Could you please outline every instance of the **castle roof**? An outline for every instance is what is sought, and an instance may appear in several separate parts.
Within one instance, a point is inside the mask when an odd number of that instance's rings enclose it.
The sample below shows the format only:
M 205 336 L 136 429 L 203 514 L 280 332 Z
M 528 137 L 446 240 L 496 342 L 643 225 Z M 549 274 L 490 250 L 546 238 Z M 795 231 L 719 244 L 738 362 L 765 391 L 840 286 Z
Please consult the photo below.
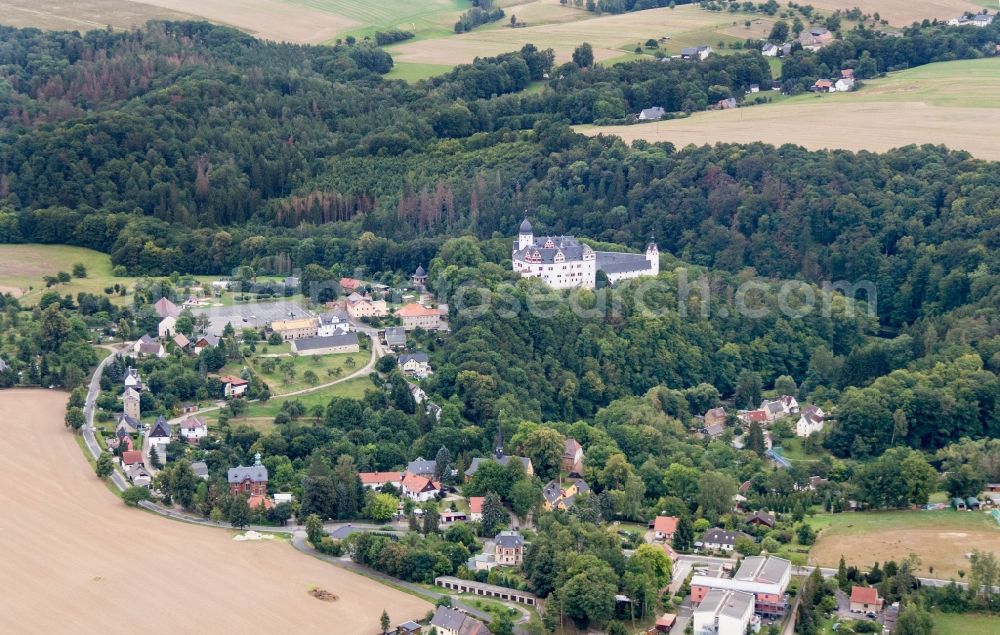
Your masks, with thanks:
M 535 237 L 532 244 L 522 249 L 515 251 L 513 258 L 519 260 L 526 260 L 529 256 L 533 259 L 537 259 L 542 263 L 554 263 L 556 255 L 561 252 L 565 261 L 577 261 L 582 260 L 584 255 L 591 252 L 590 247 L 579 243 L 574 236 L 546 236 L 544 237 Z
M 607 273 L 619 273 L 633 271 L 639 271 L 651 269 L 651 264 L 644 254 L 639 254 L 616 252 L 597 252 L 596 259 L 596 268 Z
M 422 277 L 426 276 L 426 272 L 422 265 L 418 265 L 418 266 L 414 274 L 414 277 Z
M 532 226 L 527 217 L 525 217 L 521 224 L 519 229 L 519 233 L 524 234 L 529 234 L 533 232 Z

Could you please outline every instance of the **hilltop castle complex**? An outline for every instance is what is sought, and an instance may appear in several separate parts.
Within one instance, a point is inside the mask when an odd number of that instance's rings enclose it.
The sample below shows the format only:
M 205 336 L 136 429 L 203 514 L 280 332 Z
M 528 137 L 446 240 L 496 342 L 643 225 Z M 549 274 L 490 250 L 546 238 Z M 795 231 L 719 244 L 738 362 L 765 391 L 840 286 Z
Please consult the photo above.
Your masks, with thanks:
M 619 280 L 647 276 L 656 276 L 659 272 L 659 256 L 656 242 L 651 239 L 644 255 L 618 252 L 599 252 L 580 242 L 573 236 L 553 236 L 535 237 L 531 224 L 526 217 L 519 227 L 518 240 L 513 245 L 512 262 L 514 271 L 519 272 L 522 277 L 539 277 L 552 288 L 567 288 L 580 287 L 593 289 L 596 285 L 596 274 L 598 270 L 603 271 L 611 284 Z

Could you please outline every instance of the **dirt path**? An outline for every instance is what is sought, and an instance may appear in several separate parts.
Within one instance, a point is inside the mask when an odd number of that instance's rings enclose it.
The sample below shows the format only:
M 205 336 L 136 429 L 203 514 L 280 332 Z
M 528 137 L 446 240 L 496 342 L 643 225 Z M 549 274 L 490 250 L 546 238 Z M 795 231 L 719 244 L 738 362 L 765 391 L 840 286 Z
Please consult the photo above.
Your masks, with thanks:
M 0 390 L 0 503 L 0 554 L 4 554 L 0 574 L 0 633 L 75 633 L 84 632 L 165 634 L 182 632 L 257 633 L 375 633 L 382 608 L 387 609 L 394 623 L 423 616 L 432 606 L 420 599 L 298 553 L 283 541 L 234 542 L 229 532 L 169 521 L 155 515 L 123 506 L 93 474 L 72 434 L 63 427 L 66 393 L 43 390 Z M 322 602 L 307 594 L 315 586 L 340 596 L 336 602 Z

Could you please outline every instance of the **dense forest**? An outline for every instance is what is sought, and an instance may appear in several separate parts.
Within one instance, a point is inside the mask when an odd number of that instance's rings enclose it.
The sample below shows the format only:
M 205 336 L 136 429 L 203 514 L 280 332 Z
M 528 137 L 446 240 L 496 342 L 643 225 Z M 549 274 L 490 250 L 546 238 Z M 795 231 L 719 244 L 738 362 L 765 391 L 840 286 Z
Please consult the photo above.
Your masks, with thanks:
M 124 339 L 157 325 L 149 304 L 182 288 L 183 274 L 226 275 L 245 264 L 260 274 L 299 274 L 303 286 L 349 275 L 396 284 L 424 264 L 432 291 L 452 307 L 450 334 L 414 333 L 436 371 L 422 386 L 442 411 L 438 420 L 417 406 L 390 357 L 361 400 L 341 398 L 310 407 L 286 398 L 267 432 L 236 422 L 244 403 L 226 407 L 214 436 L 195 448 L 177 444 L 157 485 L 188 510 L 237 523 L 288 520 L 249 512 L 227 494 L 224 471 L 261 453 L 275 491 L 293 492 L 304 516 L 379 519 L 383 505 L 361 489 L 356 470 L 395 470 L 420 455 L 461 470 L 488 452 L 497 429 L 538 467 L 536 477 L 491 463 L 467 486 L 520 514 L 538 508 L 543 478 L 553 478 L 565 437 L 584 445 L 590 494 L 569 514 L 543 514 L 521 578 L 490 580 L 534 590 L 583 628 L 617 618 L 612 596 L 622 589 L 651 607 L 665 575 L 657 559 L 622 555 L 635 545 L 600 528 L 608 520 L 644 521 L 665 510 L 698 528 L 743 526 L 730 501 L 743 482 L 749 503 L 782 513 L 782 527 L 755 533 L 747 548 L 798 557 L 811 540 L 804 509 L 884 508 L 923 504 L 939 485 L 960 496 L 978 492 L 976 474 L 997 473 L 1000 426 L 1000 176 L 994 164 L 942 147 L 907 147 L 880 154 L 752 144 L 686 148 L 574 134 L 571 123 L 620 118 L 655 101 L 680 114 L 770 79 L 769 67 L 754 50 L 694 62 L 649 60 L 603 68 L 584 59 L 556 67 L 552 53 L 530 45 L 413 85 L 381 77 L 393 66 L 391 56 L 366 41 L 323 48 L 264 43 L 229 29 L 194 23 L 157 23 L 133 32 L 50 33 L 0 28 L 0 242 L 69 243 L 107 252 L 120 272 L 144 277 L 123 305 L 124 288 L 68 297 L 50 289 L 34 307 L 0 295 L 1 385 L 54 385 L 73 390 L 67 424 L 80 427 L 83 384 L 98 355 L 88 343 L 98 334 Z M 639 250 L 654 235 L 661 250 L 661 274 L 651 295 L 635 280 L 580 293 L 554 292 L 510 272 L 510 241 L 526 213 L 539 233 L 575 234 L 601 250 Z M 817 53 L 796 50 L 786 64 L 788 87 L 855 63 L 882 70 L 980 54 L 1000 37 L 996 26 L 980 29 L 919 25 L 895 39 L 857 30 Z M 690 434 L 708 408 L 756 406 L 765 394 L 792 394 L 831 413 L 829 427 L 807 442 L 822 458 L 774 471 L 766 458 L 760 427 L 712 439 Z M 217 397 L 221 385 L 208 374 L 255 357 L 266 333 L 227 333 L 220 348 L 198 359 L 172 347 L 164 359 L 129 360 L 156 390 L 144 393 L 143 412 L 178 416 L 181 401 Z M 439 532 L 431 512 L 405 543 L 366 537 L 350 554 L 359 562 L 417 582 L 440 572 L 471 576 L 462 564 L 476 546 L 463 531 Z M 790 280 L 830 309 L 797 314 L 779 308 L 781 283 Z M 737 311 L 741 285 L 750 280 L 763 289 L 763 318 Z M 115 363 L 103 376 L 102 418 L 112 419 L 122 364 Z M 198 485 L 188 474 L 194 460 L 206 460 L 212 480 Z M 710 298 L 682 289 L 705 275 Z M 857 295 L 829 289 L 830 281 L 865 289 Z M 794 436 L 784 424 L 770 430 L 778 441 Z M 503 311 L 475 311 L 490 296 Z M 252 396 L 268 399 L 267 385 L 257 381 Z M 541 91 L 522 90 L 549 75 Z M 809 490 L 810 476 L 828 481 Z

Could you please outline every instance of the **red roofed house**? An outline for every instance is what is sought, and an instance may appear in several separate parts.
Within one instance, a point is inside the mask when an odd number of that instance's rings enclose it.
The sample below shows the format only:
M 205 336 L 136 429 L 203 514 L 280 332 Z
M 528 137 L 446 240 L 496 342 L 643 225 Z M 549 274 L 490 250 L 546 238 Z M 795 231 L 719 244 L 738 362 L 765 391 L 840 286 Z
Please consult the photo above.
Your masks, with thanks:
M 767 422 L 767 412 L 759 409 L 746 412 L 742 416 L 743 421 L 748 424 L 755 422 L 762 424 Z
M 123 469 L 135 464 L 141 465 L 143 462 L 142 452 L 139 450 L 130 450 L 122 453 L 121 458 L 121 464 Z
M 440 327 L 442 322 L 442 313 L 440 309 L 432 309 L 416 303 L 410 303 L 405 305 L 396 312 L 396 315 L 401 318 L 403 329 L 410 330 L 417 328 L 434 329 Z
M 236 376 L 230 376 L 226 375 L 219 378 L 224 385 L 224 395 L 228 398 L 239 398 L 244 396 L 248 385 L 248 381 Z
M 339 284 L 345 291 L 354 292 L 363 285 L 362 281 L 348 277 L 340 278 Z
M 384 485 L 390 484 L 397 489 L 400 489 L 402 485 L 402 480 L 401 472 L 395 471 L 390 471 L 386 472 L 362 472 L 358 474 L 363 486 L 373 490 L 377 492 L 381 490 Z
M 470 510 L 469 517 L 469 521 L 478 521 L 482 520 L 482 513 L 484 497 L 480 496 L 474 496 L 469 498 L 469 506 Z
M 426 477 L 406 472 L 403 477 L 402 482 L 402 490 L 403 494 L 412 500 L 419 502 L 424 502 L 434 498 L 437 493 L 441 490 L 441 485 Z
M 661 617 L 657 619 L 654 628 L 656 632 L 665 633 L 669 633 L 673 627 L 676 620 L 676 614 L 664 613 Z
M 811 89 L 812 91 L 817 92 L 830 92 L 834 90 L 834 83 L 827 79 L 820 79 L 815 82 Z
M 883 599 L 878 596 L 877 588 L 871 587 L 853 586 L 851 591 L 850 602 L 850 611 L 857 613 L 880 612 L 883 604 Z
M 679 518 L 670 516 L 657 516 L 653 524 L 654 536 L 656 540 L 671 541 L 677 529 Z

